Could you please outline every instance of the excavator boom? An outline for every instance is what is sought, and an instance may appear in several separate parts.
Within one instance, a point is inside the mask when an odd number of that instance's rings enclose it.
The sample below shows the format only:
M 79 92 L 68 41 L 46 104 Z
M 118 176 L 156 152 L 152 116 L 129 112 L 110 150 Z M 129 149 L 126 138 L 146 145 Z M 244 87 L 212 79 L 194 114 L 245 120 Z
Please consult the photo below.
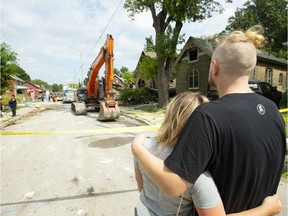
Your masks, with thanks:
M 99 106 L 100 110 L 98 116 L 98 120 L 102 121 L 109 120 L 114 120 L 120 117 L 120 112 L 118 102 L 114 100 L 115 94 L 113 90 L 112 85 L 114 78 L 114 56 L 113 52 L 114 48 L 114 40 L 112 36 L 108 34 L 105 44 L 101 48 L 99 53 L 91 65 L 91 71 L 88 83 L 87 84 L 87 100 L 84 102 L 86 103 L 78 104 L 75 103 L 71 105 L 72 110 L 74 110 L 77 115 L 86 114 L 88 109 L 84 109 L 90 104 L 100 101 Z M 104 94 L 104 98 L 100 98 L 99 85 L 100 85 L 97 80 L 98 75 L 101 68 L 105 63 L 105 79 Z M 85 108 L 82 107 L 85 106 Z

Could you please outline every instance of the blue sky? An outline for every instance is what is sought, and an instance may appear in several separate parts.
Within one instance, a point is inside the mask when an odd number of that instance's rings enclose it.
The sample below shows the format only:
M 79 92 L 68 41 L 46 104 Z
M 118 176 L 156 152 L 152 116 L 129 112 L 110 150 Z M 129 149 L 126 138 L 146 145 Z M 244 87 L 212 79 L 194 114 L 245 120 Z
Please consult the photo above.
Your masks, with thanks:
M 15 0 L 1 0 L 1 41 L 10 45 L 12 49 L 17 53 L 20 66 L 29 74 L 32 79 L 40 79 L 50 84 L 57 83 L 65 84 L 77 82 L 86 76 L 91 63 L 98 54 L 99 51 L 106 39 L 107 34 L 111 34 L 114 38 L 114 59 L 115 68 L 119 69 L 123 66 L 127 67 L 130 71 L 134 71 L 145 43 L 145 37 L 154 36 L 154 29 L 152 26 L 152 19 L 149 11 L 135 16 L 135 20 L 131 21 L 126 10 L 123 7 L 125 0 L 107 0 L 103 1 L 93 0 L 27 0 L 23 1 Z M 185 40 L 190 36 L 200 37 L 202 35 L 210 35 L 221 32 L 226 26 L 228 18 L 233 15 L 237 7 L 242 7 L 246 0 L 234 0 L 233 4 L 222 4 L 225 10 L 221 15 L 216 14 L 211 18 L 201 23 L 191 23 L 185 24 L 181 32 L 186 34 Z M 120 2 L 120 6 L 114 15 L 105 31 L 104 30 Z M 99 74 L 103 73 L 104 67 Z M 81 61 L 82 63 L 82 73 L 81 70 Z

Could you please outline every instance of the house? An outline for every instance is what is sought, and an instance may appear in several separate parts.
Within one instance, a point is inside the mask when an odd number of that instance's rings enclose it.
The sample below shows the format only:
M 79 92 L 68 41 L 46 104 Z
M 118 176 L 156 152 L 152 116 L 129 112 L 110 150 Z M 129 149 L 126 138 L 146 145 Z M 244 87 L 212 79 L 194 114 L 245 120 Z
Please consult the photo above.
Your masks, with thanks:
M 35 98 L 40 97 L 41 97 L 41 95 L 45 94 L 46 90 L 41 88 L 39 85 L 32 83 L 28 81 L 27 80 L 24 84 L 26 87 L 27 85 L 28 90 L 27 90 L 30 100 L 35 100 Z
M 115 74 L 114 75 L 113 86 L 114 86 L 118 89 L 125 89 L 123 88 L 129 84 L 125 82 L 122 78 Z
M 24 85 L 25 81 L 24 81 L 18 77 L 14 75 L 10 75 L 11 79 L 7 82 L 9 82 L 9 90 L 4 93 L 4 95 L 9 95 L 9 96 L 13 95 L 17 96 L 19 94 L 23 95 L 24 98 L 27 98 L 27 86 Z
M 146 77 L 147 75 L 140 70 L 139 66 L 141 61 L 143 61 L 144 58 L 147 57 L 154 59 L 156 58 L 156 53 L 154 52 L 148 51 L 150 52 L 142 51 L 134 73 L 135 79 L 135 84 L 137 89 L 143 87 L 149 87 L 155 89 L 157 89 L 157 85 L 156 78 L 150 78 L 150 79 Z M 155 74 L 157 74 L 156 72 L 155 70 Z M 155 69 L 156 71 L 156 68 Z
M 208 88 L 208 81 L 210 64 L 211 58 L 214 48 L 216 44 L 199 38 L 190 37 L 184 46 L 181 52 L 176 59 L 173 66 L 177 65 L 178 69 L 176 76 L 176 90 L 177 94 L 186 91 L 200 91 L 204 95 L 206 95 Z M 257 64 L 250 78 L 251 79 L 264 81 L 269 83 L 273 86 L 276 86 L 279 91 L 283 92 L 287 90 L 287 61 L 283 59 L 276 58 L 276 57 L 268 53 L 261 50 L 257 50 Z

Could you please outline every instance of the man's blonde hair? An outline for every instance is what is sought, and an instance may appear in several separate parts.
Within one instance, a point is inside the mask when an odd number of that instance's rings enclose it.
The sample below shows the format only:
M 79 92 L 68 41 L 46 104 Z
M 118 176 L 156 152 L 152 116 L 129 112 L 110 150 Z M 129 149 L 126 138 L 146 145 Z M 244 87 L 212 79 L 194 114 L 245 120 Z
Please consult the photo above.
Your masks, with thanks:
M 176 144 L 179 135 L 187 120 L 192 113 L 199 105 L 209 101 L 206 97 L 202 96 L 199 92 L 195 93 L 191 92 L 183 92 L 173 98 L 173 100 L 168 104 L 166 114 L 163 123 L 160 128 L 157 136 L 156 137 L 157 144 L 163 144 L 168 146 L 172 146 Z
M 258 25 L 249 29 L 245 32 L 241 31 L 234 31 L 227 35 L 222 35 L 216 39 L 217 46 L 213 54 L 213 58 L 217 60 L 223 70 L 227 72 L 231 75 L 237 75 L 235 76 L 244 75 L 249 75 L 256 65 L 257 57 L 257 52 L 256 48 L 263 46 L 266 42 L 265 38 L 261 33 L 263 32 L 263 28 Z
M 216 39 L 217 44 L 218 46 L 223 43 L 225 43 L 228 45 L 232 43 L 238 42 L 251 43 L 257 48 L 259 48 L 265 45 L 266 41 L 266 40 L 262 34 L 263 34 L 263 27 L 259 25 L 256 25 L 252 27 L 245 32 L 237 30 L 238 31 L 234 31 L 227 35 L 222 35 Z

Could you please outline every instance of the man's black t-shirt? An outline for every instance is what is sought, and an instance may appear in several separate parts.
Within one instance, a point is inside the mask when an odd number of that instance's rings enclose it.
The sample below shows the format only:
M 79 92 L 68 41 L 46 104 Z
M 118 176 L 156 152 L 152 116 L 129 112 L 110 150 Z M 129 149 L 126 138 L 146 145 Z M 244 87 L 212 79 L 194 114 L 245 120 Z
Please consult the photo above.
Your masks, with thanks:
M 202 172 L 208 170 L 211 172 L 223 201 L 227 213 L 237 212 L 256 207 L 260 205 L 265 197 L 271 195 L 275 194 L 279 183 L 284 160 L 286 144 L 284 121 L 275 104 L 262 96 L 254 93 L 246 94 L 229 94 L 215 101 L 199 106 L 193 113 L 188 120 L 171 155 L 165 161 L 165 165 L 184 179 L 193 184 Z

